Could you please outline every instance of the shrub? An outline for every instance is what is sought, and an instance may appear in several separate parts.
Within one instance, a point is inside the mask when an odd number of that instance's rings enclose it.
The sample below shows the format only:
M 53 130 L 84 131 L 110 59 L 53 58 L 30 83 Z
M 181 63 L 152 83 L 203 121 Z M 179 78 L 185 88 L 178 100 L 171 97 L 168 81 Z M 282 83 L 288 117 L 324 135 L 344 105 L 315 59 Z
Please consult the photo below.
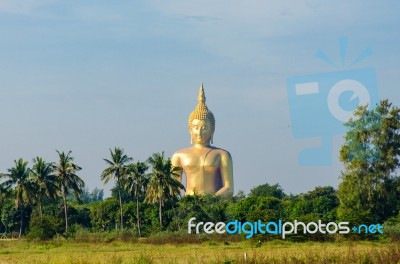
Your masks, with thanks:
M 56 224 L 55 226 L 56 221 L 54 217 L 48 216 L 43 216 L 42 218 L 38 217 L 32 218 L 30 222 L 29 229 L 29 231 L 27 235 L 27 239 L 30 240 L 41 240 L 39 241 L 49 240 L 53 238 L 56 234 Z
M 399 216 L 397 216 L 395 217 L 390 218 L 384 223 L 383 228 L 385 237 L 386 237 L 390 238 L 393 241 L 400 241 L 400 231 Z

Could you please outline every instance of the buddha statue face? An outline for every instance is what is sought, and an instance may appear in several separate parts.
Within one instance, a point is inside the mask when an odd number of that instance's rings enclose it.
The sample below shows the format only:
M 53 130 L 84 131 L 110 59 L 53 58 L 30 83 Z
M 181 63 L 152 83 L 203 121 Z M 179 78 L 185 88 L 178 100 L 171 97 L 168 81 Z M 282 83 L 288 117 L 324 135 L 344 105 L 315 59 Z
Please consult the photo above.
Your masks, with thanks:
M 209 145 L 212 139 L 214 131 L 213 126 L 212 126 L 210 121 L 209 120 L 205 120 L 193 119 L 190 125 L 189 131 L 191 136 L 192 142 L 192 143 L 200 145 Z

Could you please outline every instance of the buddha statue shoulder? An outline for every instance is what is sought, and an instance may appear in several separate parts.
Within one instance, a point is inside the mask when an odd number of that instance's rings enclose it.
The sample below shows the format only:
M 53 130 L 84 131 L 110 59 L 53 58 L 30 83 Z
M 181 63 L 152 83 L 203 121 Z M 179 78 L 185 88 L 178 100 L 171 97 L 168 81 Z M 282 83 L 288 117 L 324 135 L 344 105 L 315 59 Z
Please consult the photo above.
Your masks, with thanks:
M 191 138 L 191 147 L 182 149 L 175 152 L 171 159 L 172 165 L 176 167 L 181 167 L 186 177 L 186 195 L 199 194 L 214 194 L 224 198 L 228 198 L 232 196 L 234 191 L 232 158 L 229 152 L 223 149 L 212 146 L 213 142 L 213 137 L 215 129 L 215 119 L 213 113 L 207 108 L 203 85 L 201 84 L 198 97 L 198 103 L 196 107 L 189 117 L 188 123 L 188 127 Z M 182 174 L 179 179 L 182 181 Z

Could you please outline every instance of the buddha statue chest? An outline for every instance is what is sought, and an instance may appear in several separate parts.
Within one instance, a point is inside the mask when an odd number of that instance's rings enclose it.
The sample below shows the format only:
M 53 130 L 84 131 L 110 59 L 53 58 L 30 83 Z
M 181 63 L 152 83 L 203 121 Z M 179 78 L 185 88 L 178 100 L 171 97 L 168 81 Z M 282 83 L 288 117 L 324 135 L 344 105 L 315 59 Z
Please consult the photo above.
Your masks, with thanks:
M 200 149 L 194 149 L 190 152 L 185 152 L 181 154 L 181 165 L 185 173 L 187 181 L 187 190 L 195 189 L 200 192 L 212 192 L 219 189 L 221 185 L 221 175 L 220 171 L 221 163 L 221 159 L 220 150 L 215 148 L 204 148 Z
M 195 151 L 184 153 L 181 157 L 181 163 L 182 167 L 187 174 L 194 173 L 201 173 L 202 170 L 205 173 L 215 173 L 219 169 L 220 165 L 220 156 L 217 150 L 210 148 L 205 148 L 201 149 L 196 149 Z

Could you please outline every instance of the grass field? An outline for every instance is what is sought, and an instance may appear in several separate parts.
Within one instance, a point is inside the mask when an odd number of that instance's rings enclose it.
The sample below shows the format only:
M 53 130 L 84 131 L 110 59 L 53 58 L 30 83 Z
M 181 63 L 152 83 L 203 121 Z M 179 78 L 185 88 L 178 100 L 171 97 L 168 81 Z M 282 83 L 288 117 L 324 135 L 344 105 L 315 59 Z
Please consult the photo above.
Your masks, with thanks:
M 25 240 L 0 240 L 0 263 L 45 263 L 62 264 L 66 263 L 77 264 L 102 263 L 118 264 L 123 263 L 251 263 L 400 263 L 400 243 L 359 242 L 327 243 L 316 243 L 312 242 L 302 243 L 294 243 L 283 241 L 272 241 L 257 245 L 248 241 L 229 243 L 208 241 L 201 244 L 154 245 L 145 243 L 116 241 L 108 243 L 82 243 L 59 240 L 43 243 L 29 242 Z

